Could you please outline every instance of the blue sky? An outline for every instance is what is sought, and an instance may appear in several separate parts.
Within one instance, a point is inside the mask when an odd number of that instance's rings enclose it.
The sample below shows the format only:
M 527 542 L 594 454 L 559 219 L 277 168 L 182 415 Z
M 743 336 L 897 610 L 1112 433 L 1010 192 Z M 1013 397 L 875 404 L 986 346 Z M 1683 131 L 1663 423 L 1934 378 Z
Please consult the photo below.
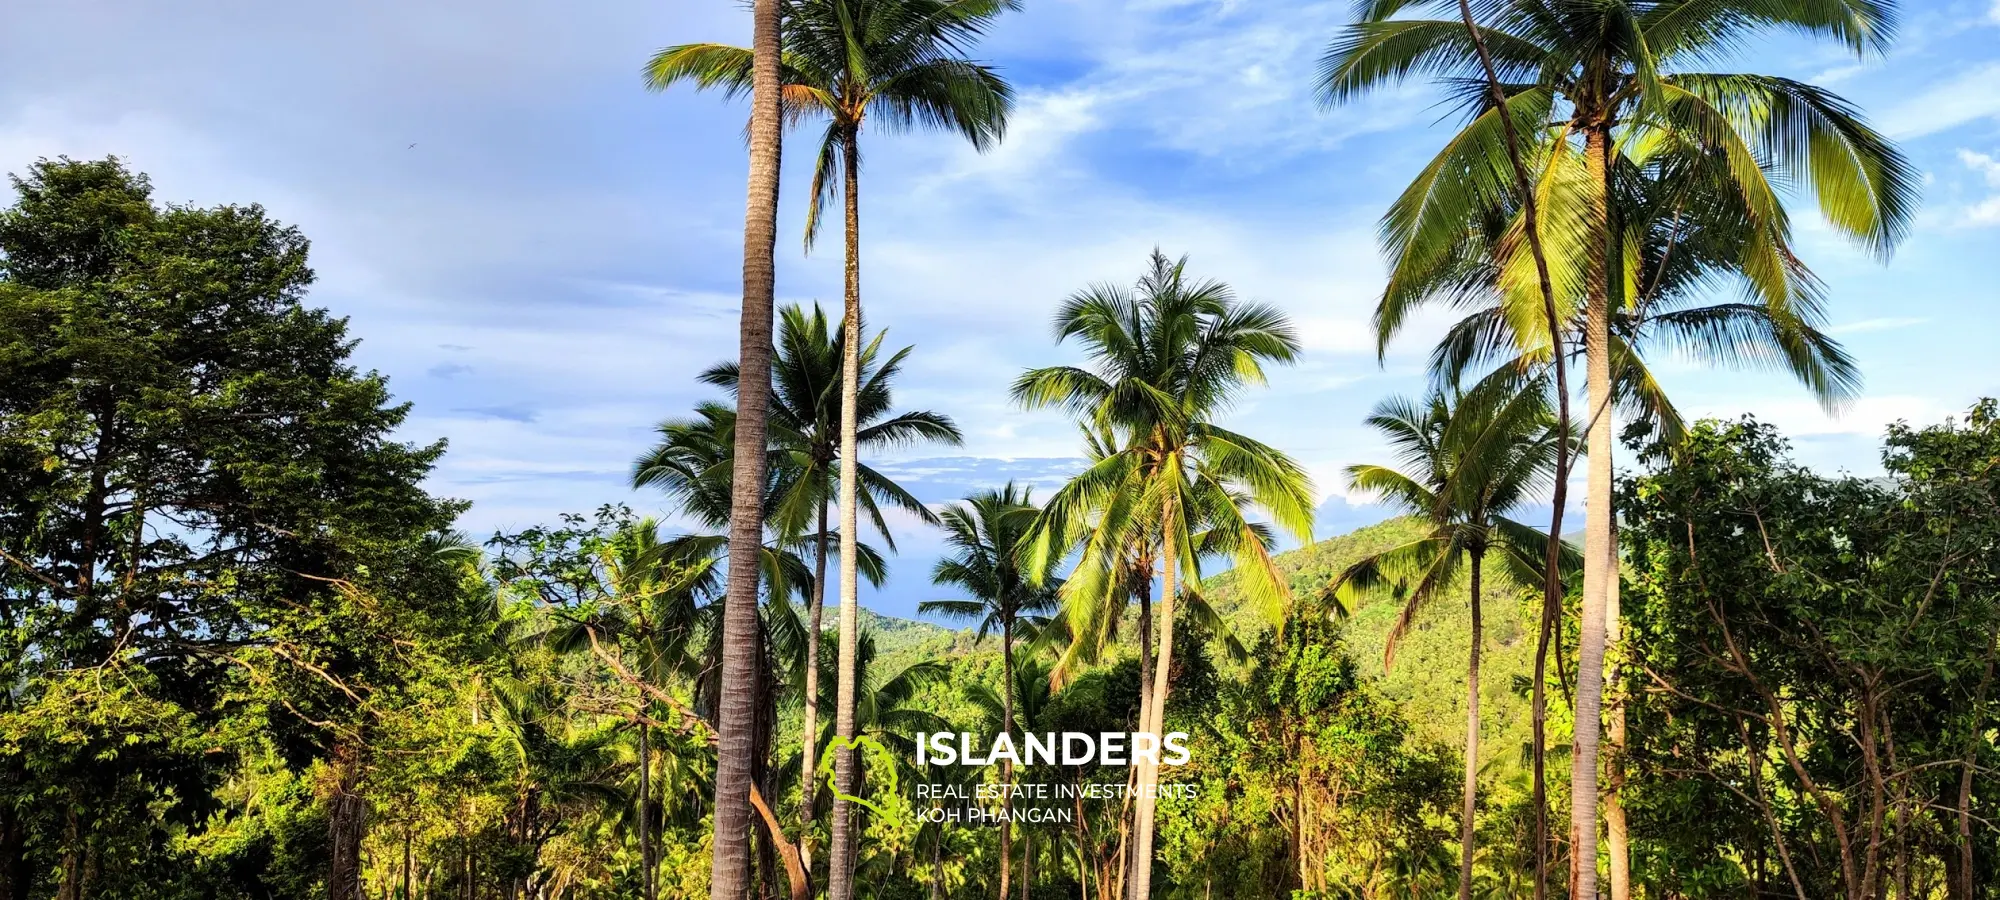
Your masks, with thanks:
M 612 501 L 660 512 L 657 498 L 624 487 L 655 423 L 713 395 L 691 376 L 733 352 L 743 194 L 742 105 L 691 92 L 646 93 L 638 68 L 658 46 L 687 41 L 747 42 L 748 13 L 727 0 L 605 0 L 568 4 L 506 0 L 360 0 L 338 4 L 17 0 L 0 35 L 0 168 L 16 172 L 38 156 L 118 154 L 152 176 L 163 201 L 260 203 L 310 236 L 320 279 L 311 299 L 351 318 L 361 364 L 387 373 L 397 396 L 415 402 L 407 437 L 451 440 L 434 489 L 475 501 L 465 526 L 480 535 Z M 1278 444 L 1310 467 L 1327 502 L 1322 531 L 1343 531 L 1382 512 L 1341 492 L 1340 468 L 1382 456 L 1360 419 L 1383 394 L 1420 390 L 1422 356 L 1443 320 L 1422 322 L 1377 363 L 1367 322 L 1381 275 L 1373 222 L 1451 126 L 1421 87 L 1328 111 L 1311 101 L 1313 64 L 1348 15 L 1348 4 L 1229 0 L 1026 0 L 981 50 L 1015 83 L 1021 99 L 1004 145 L 983 156 L 941 135 L 871 135 L 865 147 L 862 278 L 870 321 L 916 349 L 898 394 L 902 406 L 947 412 L 967 431 L 965 447 L 910 451 L 879 461 L 932 503 L 1011 478 L 1053 486 L 1075 459 L 1074 431 L 1057 415 L 1011 409 L 1005 386 L 1022 368 L 1074 358 L 1048 339 L 1047 317 L 1065 295 L 1093 281 L 1130 281 L 1154 245 L 1294 316 L 1308 354 L 1231 412 L 1230 425 Z M 1926 172 L 1925 204 L 1914 234 L 1887 266 L 1852 248 L 1800 211 L 1800 248 L 1830 287 L 1833 328 L 1863 365 L 1867 395 L 1836 419 L 1779 376 L 1660 365 L 1670 391 L 1691 415 L 1756 414 L 1785 428 L 1802 459 L 1826 469 L 1870 473 L 1886 422 L 1933 422 L 2000 388 L 2000 294 L 1990 276 L 2000 252 L 2000 0 L 1906 3 L 1901 38 L 1888 57 L 1856 60 L 1829 46 L 1776 37 L 1744 48 L 1742 67 L 1815 80 L 1860 104 Z M 787 169 L 778 283 L 781 302 L 840 301 L 838 244 L 806 257 L 799 242 L 808 151 L 794 150 Z M 863 602 L 904 615 L 936 592 L 924 583 L 937 536 L 902 521 L 892 584 Z

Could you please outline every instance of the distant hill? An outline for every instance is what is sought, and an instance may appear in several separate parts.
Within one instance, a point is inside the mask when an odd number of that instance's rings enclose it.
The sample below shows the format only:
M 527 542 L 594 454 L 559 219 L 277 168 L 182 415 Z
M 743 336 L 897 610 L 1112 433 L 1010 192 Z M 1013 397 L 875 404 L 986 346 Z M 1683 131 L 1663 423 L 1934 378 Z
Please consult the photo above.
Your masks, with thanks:
M 1465 671 L 1469 631 L 1464 585 L 1455 585 L 1424 612 L 1399 647 L 1393 667 L 1384 671 L 1384 642 L 1400 607 L 1389 597 L 1362 598 L 1347 625 L 1347 648 L 1365 675 L 1374 679 L 1385 695 L 1399 702 L 1421 737 L 1455 747 L 1463 744 Z M 1501 774 L 1517 767 L 1530 736 L 1528 699 L 1514 694 L 1516 680 L 1531 675 L 1536 601 L 1524 599 L 1522 587 L 1488 566 L 1485 588 L 1485 651 L 1482 662 L 1482 762 Z M 1319 594 L 1339 572 L 1363 557 L 1411 540 L 1423 533 L 1419 521 L 1398 517 L 1278 555 L 1274 559 L 1300 600 Z M 873 631 L 888 672 L 920 660 L 991 654 L 998 643 L 991 638 L 975 645 L 970 627 L 956 630 L 928 623 L 880 615 L 863 610 L 863 625 Z M 1245 646 L 1254 646 L 1270 627 L 1240 601 L 1229 572 L 1206 581 L 1205 592 Z
M 1399 645 L 1393 667 L 1385 670 L 1383 652 L 1387 635 L 1399 613 L 1400 603 L 1386 596 L 1361 598 L 1345 628 L 1348 649 L 1363 673 L 1374 679 L 1385 694 L 1399 702 L 1421 736 L 1453 746 L 1463 746 L 1466 668 L 1470 626 L 1465 600 L 1467 585 L 1453 585 L 1418 617 L 1414 628 Z M 1538 600 L 1524 600 L 1522 587 L 1488 563 L 1483 584 L 1485 637 L 1481 689 L 1482 763 L 1505 771 L 1518 765 L 1532 732 L 1528 699 L 1515 694 L 1515 681 L 1531 675 Z M 1415 539 L 1424 532 L 1420 521 L 1406 517 L 1392 519 L 1274 557 L 1300 601 L 1318 595 L 1345 568 L 1366 556 Z M 1223 573 L 1205 584 L 1210 598 L 1247 646 L 1269 628 L 1237 600 L 1233 574 Z

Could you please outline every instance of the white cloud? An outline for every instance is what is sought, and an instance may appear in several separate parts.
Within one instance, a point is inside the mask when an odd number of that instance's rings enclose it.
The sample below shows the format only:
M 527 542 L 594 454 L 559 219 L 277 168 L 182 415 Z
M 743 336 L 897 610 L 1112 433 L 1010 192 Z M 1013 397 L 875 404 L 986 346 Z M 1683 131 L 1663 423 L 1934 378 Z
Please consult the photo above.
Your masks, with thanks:
M 1960 223 L 1969 226 L 2000 225 L 2000 160 L 1991 155 L 1960 148 L 1958 155 L 1961 162 L 1974 173 L 1981 176 L 1985 186 L 1995 189 L 1992 194 L 1967 206 L 1959 216 Z
M 1855 321 L 1833 326 L 1825 329 L 1826 333 L 1837 335 L 1874 332 L 1906 328 L 1929 323 L 1929 318 L 1881 317 Z
M 1880 119 L 1882 129 L 1891 136 L 1907 139 L 1932 134 L 1982 119 L 2000 116 L 2000 63 L 1988 63 L 1971 69 L 1889 108 Z

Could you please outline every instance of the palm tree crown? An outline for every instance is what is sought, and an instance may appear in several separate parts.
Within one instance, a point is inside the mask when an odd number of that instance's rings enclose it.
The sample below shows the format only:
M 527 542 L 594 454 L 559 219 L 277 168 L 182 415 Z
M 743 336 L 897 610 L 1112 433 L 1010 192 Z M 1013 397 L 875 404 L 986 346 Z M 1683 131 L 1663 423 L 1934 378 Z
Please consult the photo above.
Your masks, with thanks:
M 785 2 L 783 96 L 786 116 L 793 124 L 821 118 L 826 124 L 815 166 L 807 224 L 807 246 L 816 236 L 824 206 L 842 190 L 843 170 L 858 162 L 858 139 L 865 121 L 871 118 L 892 131 L 923 127 L 957 132 L 981 151 L 1000 141 L 1013 100 L 1012 89 L 992 67 L 967 59 L 965 54 L 1001 12 L 1019 9 L 1018 0 L 791 0 Z M 689 44 L 664 48 L 647 63 L 647 82 L 658 91 L 682 81 L 739 95 L 749 91 L 750 51 L 718 44 Z
M 1289 587 L 1270 560 L 1271 529 L 1249 515 L 1256 507 L 1303 540 L 1310 539 L 1312 498 L 1309 478 L 1294 461 L 1274 448 L 1214 424 L 1242 386 L 1263 383 L 1263 364 L 1292 362 L 1300 346 L 1289 324 L 1274 307 L 1238 302 L 1226 284 L 1187 277 L 1185 258 L 1173 262 L 1156 250 L 1135 291 L 1102 284 L 1071 297 L 1056 313 L 1057 341 L 1075 338 L 1085 345 L 1091 365 L 1032 369 L 1017 380 L 1012 393 L 1023 406 L 1066 408 L 1092 433 L 1096 460 L 1055 494 L 1036 519 L 1024 563 L 1037 572 L 1080 543 L 1082 554 L 1060 591 L 1070 634 L 1086 638 L 1108 631 L 1102 623 L 1123 613 L 1112 605 L 1134 587 L 1139 589 L 1143 698 L 1139 731 L 1160 734 L 1169 687 L 1177 607 L 1184 585 L 1197 600 L 1203 557 L 1233 557 L 1246 598 L 1280 622 L 1290 599 Z M 1158 780 L 1158 764 L 1138 764 L 1139 798 L 1134 805 L 1134 860 L 1152 860 L 1154 801 L 1147 793 Z M 1157 655 L 1150 653 L 1152 626 L 1147 598 L 1155 558 L 1162 573 L 1162 620 Z M 1130 889 L 1135 898 L 1149 895 L 1151 865 L 1135 864 Z

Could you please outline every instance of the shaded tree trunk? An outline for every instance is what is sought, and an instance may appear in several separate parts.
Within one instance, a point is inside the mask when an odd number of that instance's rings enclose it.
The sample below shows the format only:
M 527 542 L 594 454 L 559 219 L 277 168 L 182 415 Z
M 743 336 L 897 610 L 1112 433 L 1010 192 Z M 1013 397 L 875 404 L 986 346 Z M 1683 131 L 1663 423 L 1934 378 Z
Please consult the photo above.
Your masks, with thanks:
M 846 244 L 843 369 L 840 438 L 840 597 L 836 737 L 841 742 L 834 758 L 836 783 L 841 793 L 852 794 L 856 781 L 854 748 L 844 743 L 854 738 L 858 641 L 858 574 L 857 529 L 858 463 L 856 445 L 860 367 L 861 317 L 859 270 L 858 134 L 851 129 L 845 134 L 842 148 L 845 180 Z M 831 826 L 829 900 L 851 900 L 854 893 L 852 874 L 856 848 L 852 804 L 836 795 Z
M 27 831 L 25 823 L 9 809 L 0 806 L 0 900 L 27 900 L 34 880 L 33 872 L 27 852 Z
M 1971 806 L 1973 784 L 1979 749 L 1984 742 L 1982 730 L 1975 725 L 1968 739 L 1956 797 L 1957 828 L 1955 877 L 1951 886 L 1954 896 L 1969 900 L 1976 896 L 1976 874 Z M 1994 676 L 1996 656 L 2000 656 L 2000 632 L 1996 632 L 1995 641 L 1989 648 L 1980 682 L 1975 690 L 1972 722 L 1990 721 L 1981 714 Z
M 651 810 L 649 725 L 643 719 L 639 724 L 639 793 L 637 808 L 642 878 L 641 884 L 643 900 L 654 900 L 656 893 L 654 858 L 651 842 L 650 828 Z M 643 705 L 645 699 L 642 692 L 641 700 Z
M 755 698 L 748 688 L 755 676 L 759 558 L 763 532 L 762 500 L 767 464 L 765 451 L 771 367 L 776 223 L 781 151 L 780 90 L 780 12 L 778 0 L 753 0 L 753 62 L 743 262 L 743 295 L 740 322 L 736 428 L 733 448 L 726 603 L 722 626 L 722 687 L 718 699 L 718 748 L 715 781 L 710 900 L 742 900 L 748 887 L 750 806 Z
M 1608 266 L 1601 264 L 1593 274 L 1587 303 L 1585 336 L 1587 380 L 1587 483 L 1583 588 L 1579 622 L 1578 671 L 1571 772 L 1571 808 L 1573 899 L 1594 900 L 1597 896 L 1597 844 L 1599 741 L 1606 636 L 1605 607 L 1611 553 L 1612 483 L 1611 385 L 1609 334 L 1611 276 Z M 1587 163 L 1602 217 L 1609 216 L 1610 139 L 1608 123 L 1593 123 L 1586 131 Z M 1604 224 L 1604 261 L 1615 260 L 1612 229 Z
M 801 822 L 808 826 L 814 821 L 817 771 L 821 639 L 823 632 L 824 589 L 827 565 L 828 541 L 828 512 L 826 503 L 821 501 L 818 515 L 818 532 L 815 539 L 815 566 L 813 586 L 808 605 L 808 633 L 803 712 L 801 770 Z M 810 868 L 810 850 L 802 836 L 800 845 L 806 864 Z
M 1460 836 L 1461 850 L 1458 900 L 1472 900 L 1476 820 L 1478 759 L 1480 734 L 1479 700 L 1481 659 L 1483 636 L 1483 619 L 1481 602 L 1483 546 L 1470 549 L 1470 646 L 1468 659 L 1466 733 Z
M 361 772 L 360 750 L 349 743 L 336 748 L 333 761 L 335 782 L 328 798 L 328 843 L 329 861 L 328 900 L 363 900 L 361 851 L 365 833 L 367 809 L 366 801 L 356 791 Z
M 1014 690 L 1014 662 L 1011 655 L 1013 626 L 1011 617 L 1002 617 L 1003 682 L 1001 694 L 1003 714 L 1003 733 L 1012 736 L 1014 728 L 1013 694 Z M 1009 817 L 1012 803 L 1011 795 L 1002 793 L 1002 805 L 1003 816 L 1000 828 L 1000 877 L 998 891 L 999 900 L 1008 900 L 1012 867 L 1012 823 Z M 1009 785 L 1013 784 L 1013 769 L 1011 760 L 1002 760 L 1002 782 Z

